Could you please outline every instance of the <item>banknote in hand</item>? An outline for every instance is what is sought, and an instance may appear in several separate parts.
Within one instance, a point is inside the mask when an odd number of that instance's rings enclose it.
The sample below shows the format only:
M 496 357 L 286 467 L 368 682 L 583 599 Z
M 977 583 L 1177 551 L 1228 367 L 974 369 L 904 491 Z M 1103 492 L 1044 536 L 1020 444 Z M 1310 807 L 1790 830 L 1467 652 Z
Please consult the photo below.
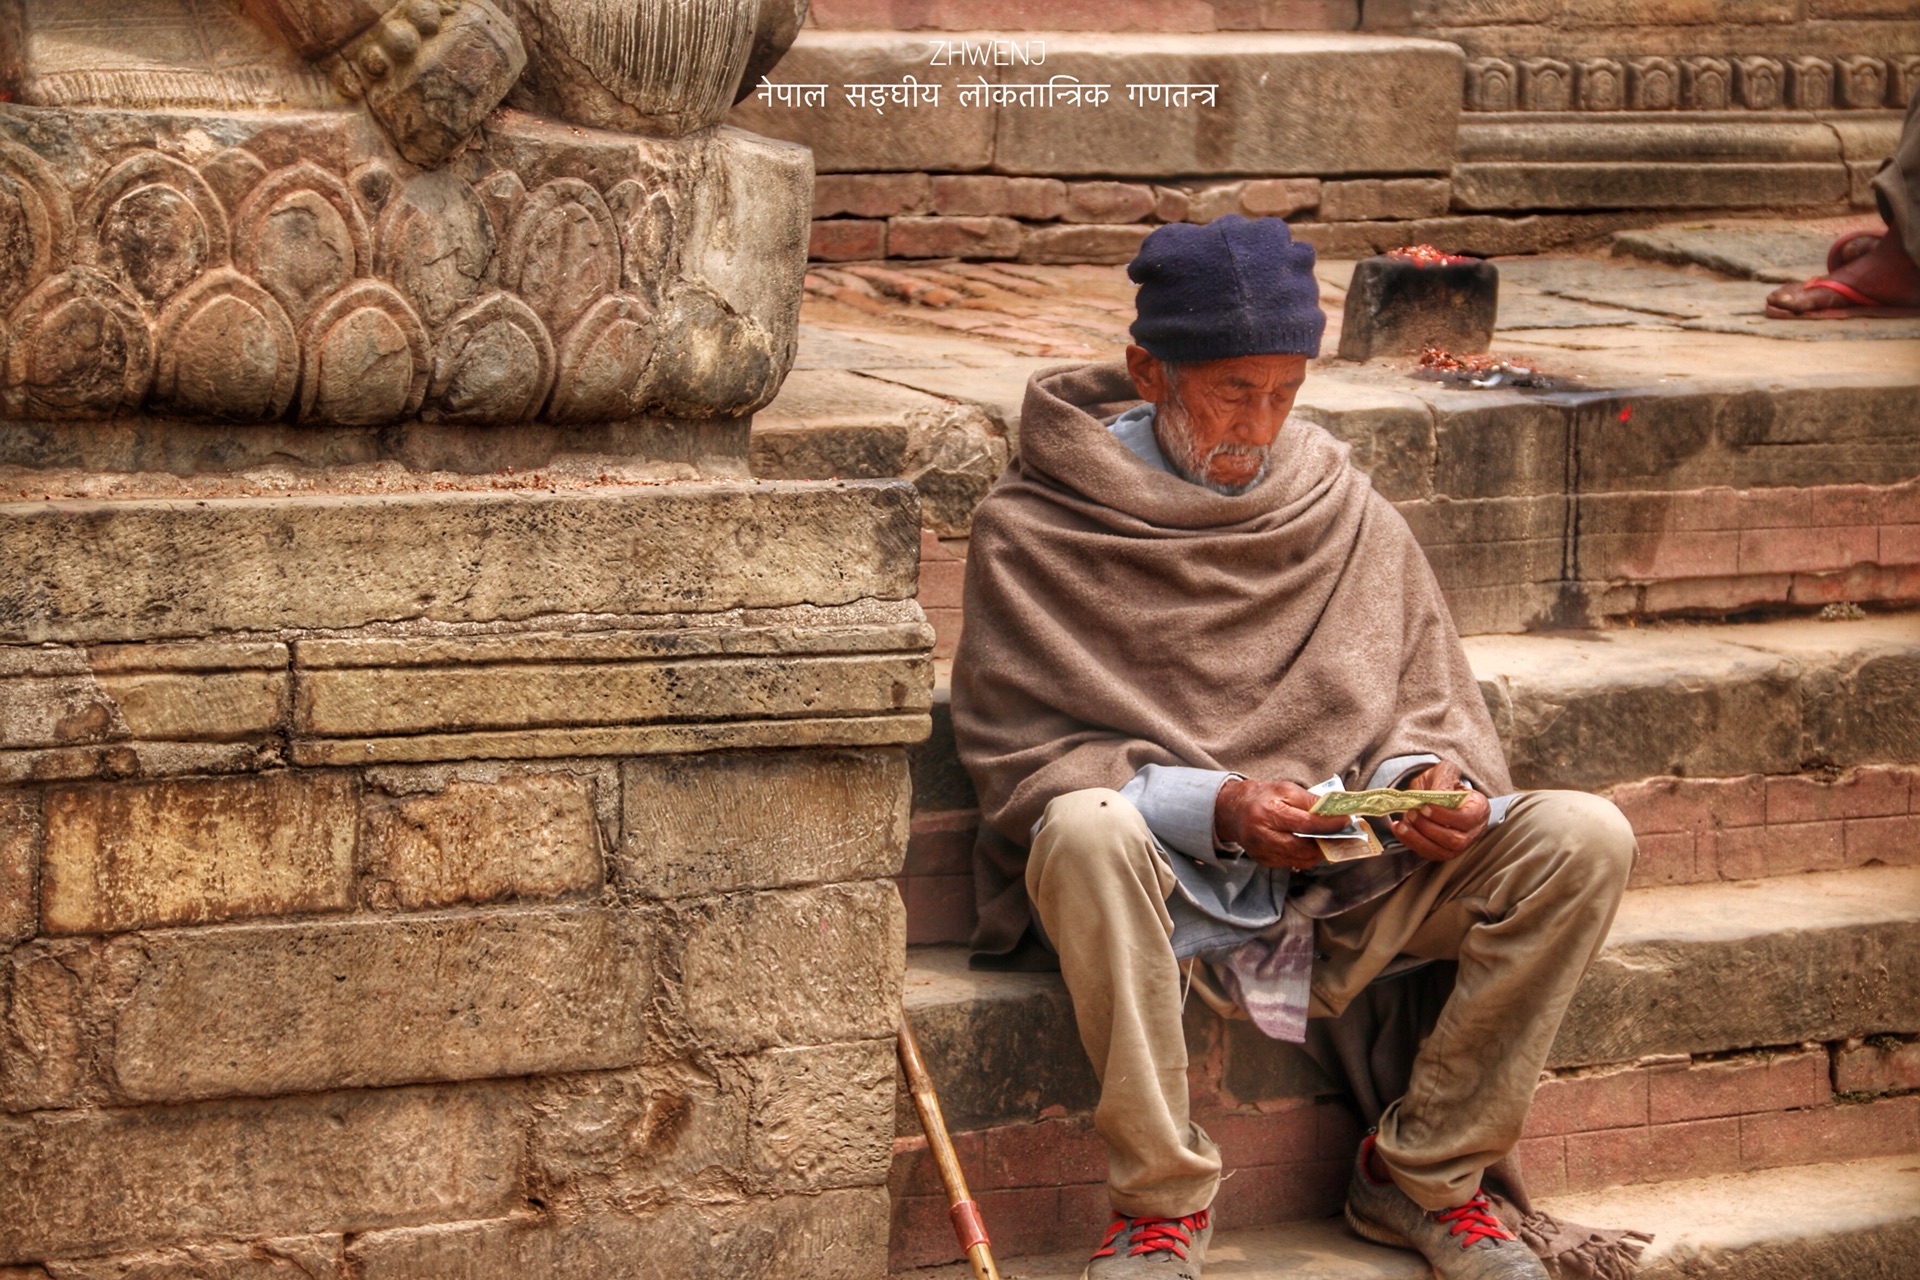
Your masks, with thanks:
M 1457 810 L 1464 803 L 1469 793 L 1465 790 L 1433 791 L 1377 788 L 1357 791 L 1332 791 L 1321 795 L 1309 811 L 1315 815 L 1334 816 L 1385 816 L 1429 805 Z

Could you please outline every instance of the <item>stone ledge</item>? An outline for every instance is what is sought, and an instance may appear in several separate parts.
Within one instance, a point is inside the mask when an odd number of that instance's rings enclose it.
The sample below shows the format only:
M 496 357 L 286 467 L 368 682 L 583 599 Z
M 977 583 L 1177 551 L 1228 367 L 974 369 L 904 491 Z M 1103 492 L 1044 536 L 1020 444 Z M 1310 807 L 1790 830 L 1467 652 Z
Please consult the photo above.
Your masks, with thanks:
M 1597 789 L 1659 775 L 1719 777 L 1748 773 L 1791 774 L 1808 767 L 1913 762 L 1920 736 L 1911 689 L 1920 676 L 1920 640 L 1906 614 L 1851 622 L 1794 621 L 1701 628 L 1616 630 L 1591 638 L 1546 635 L 1469 637 L 1465 642 L 1519 786 Z
M 918 543 L 918 499 L 898 481 L 821 484 L 684 482 L 624 491 L 482 493 L 0 504 L 0 559 L 17 567 L 0 586 L 0 643 L 97 643 L 199 636 L 227 631 L 347 628 L 405 619 L 447 623 L 525 621 L 546 615 L 696 612 L 910 598 Z
M 1642 1228 L 1655 1238 L 1633 1274 L 1641 1280 L 1686 1280 L 1707 1273 L 1719 1280 L 1821 1280 L 1834 1276 L 1899 1275 L 1902 1260 L 1920 1251 L 1920 1182 L 1911 1153 L 1731 1175 L 1656 1182 L 1645 1186 L 1543 1198 L 1541 1207 L 1570 1221 Z M 1278 1226 L 1232 1226 L 1246 1217 L 1225 1220 L 1229 1229 L 1214 1237 L 1215 1253 L 1230 1257 L 1245 1280 L 1428 1280 L 1431 1270 L 1415 1254 L 1362 1242 L 1337 1221 L 1297 1221 Z M 1030 1190 L 1003 1197 L 985 1216 L 1000 1248 L 1001 1267 L 1031 1280 L 1073 1280 L 1085 1265 L 1085 1242 L 1094 1239 L 1106 1214 L 1103 1186 L 1097 1197 L 1075 1198 Z M 897 1274 L 895 1280 L 967 1280 L 967 1266 L 960 1264 Z M 1024 1256 L 1016 1241 L 1039 1240 L 1048 1256 Z M 1287 1204 L 1294 1214 L 1320 1216 L 1302 1196 Z M 1267 1205 L 1271 1209 L 1290 1189 L 1281 1187 Z M 1343 1171 L 1334 1170 L 1335 1204 Z M 921 1261 L 945 1261 L 951 1252 Z

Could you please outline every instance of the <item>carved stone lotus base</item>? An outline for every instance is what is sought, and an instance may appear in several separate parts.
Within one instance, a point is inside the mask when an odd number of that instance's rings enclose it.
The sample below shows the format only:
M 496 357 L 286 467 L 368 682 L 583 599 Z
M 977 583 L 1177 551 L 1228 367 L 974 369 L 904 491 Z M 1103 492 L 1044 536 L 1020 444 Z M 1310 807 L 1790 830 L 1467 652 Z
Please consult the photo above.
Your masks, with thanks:
M 627 423 L 640 419 L 738 418 L 770 400 L 791 361 L 811 198 L 811 161 L 805 150 L 725 128 L 671 141 L 605 133 L 500 111 L 469 149 L 435 171 L 410 167 L 365 116 L 347 111 L 243 114 L 0 107 L 0 417 L 19 421 L 106 419 L 141 414 L 252 425 L 279 422 L 365 428 L 419 422 L 481 425 Z

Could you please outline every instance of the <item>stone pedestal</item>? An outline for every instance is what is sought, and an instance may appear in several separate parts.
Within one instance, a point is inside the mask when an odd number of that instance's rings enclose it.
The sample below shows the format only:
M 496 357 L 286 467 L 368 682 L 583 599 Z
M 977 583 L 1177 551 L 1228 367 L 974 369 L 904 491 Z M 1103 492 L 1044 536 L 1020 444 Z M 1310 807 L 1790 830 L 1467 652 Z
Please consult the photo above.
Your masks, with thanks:
M 756 483 L 746 478 L 747 423 L 790 366 L 812 189 L 808 152 L 678 114 L 652 85 L 641 137 L 500 108 L 458 134 L 514 78 L 540 5 L 404 4 L 368 28 L 357 5 L 315 6 L 270 71 L 62 62 L 53 0 L 34 0 L 15 102 L 0 117 L 0 1276 L 70 1280 L 112 1277 L 847 1277 L 883 1275 L 904 921 L 896 890 L 910 798 L 904 747 L 928 731 L 931 635 L 915 602 L 918 498 L 904 483 Z M 743 5 L 725 5 L 734 27 L 711 76 L 737 75 L 755 29 Z M 492 59 L 458 103 L 412 92 L 464 73 L 467 58 Z M 211 109 L 200 98 L 254 85 L 262 110 Z M 222 11 L 231 30 L 271 48 L 269 27 Z

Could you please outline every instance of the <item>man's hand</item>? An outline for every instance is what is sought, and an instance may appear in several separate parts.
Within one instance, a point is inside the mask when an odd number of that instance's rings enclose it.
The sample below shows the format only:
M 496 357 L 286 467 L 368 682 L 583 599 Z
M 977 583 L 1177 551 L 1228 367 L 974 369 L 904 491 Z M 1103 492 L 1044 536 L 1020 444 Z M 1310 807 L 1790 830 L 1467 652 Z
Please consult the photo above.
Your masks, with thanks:
M 1216 798 L 1214 831 L 1218 843 L 1240 845 L 1253 860 L 1263 865 L 1301 871 L 1325 861 L 1316 842 L 1293 834 L 1297 832 L 1333 834 L 1347 827 L 1346 818 L 1314 815 L 1308 811 L 1317 798 L 1305 788 L 1289 781 L 1263 782 L 1245 779 L 1228 779 L 1221 787 Z
M 1476 791 L 1469 791 L 1466 801 L 1457 810 L 1425 805 L 1393 818 L 1389 826 L 1397 838 L 1411 850 L 1429 860 L 1446 861 L 1456 857 L 1486 832 L 1490 816 L 1488 798 Z M 1415 777 L 1406 789 L 1417 790 L 1452 790 L 1461 787 L 1461 773 L 1458 765 L 1442 762 L 1428 767 Z

